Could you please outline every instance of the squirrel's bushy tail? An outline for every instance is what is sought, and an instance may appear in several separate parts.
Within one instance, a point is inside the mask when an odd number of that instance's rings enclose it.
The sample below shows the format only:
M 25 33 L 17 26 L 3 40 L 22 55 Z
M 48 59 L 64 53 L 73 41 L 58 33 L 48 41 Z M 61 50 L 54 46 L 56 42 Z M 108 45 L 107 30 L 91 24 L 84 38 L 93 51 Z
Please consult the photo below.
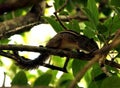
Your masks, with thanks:
M 44 61 L 48 59 L 49 55 L 48 53 L 41 53 L 41 55 L 40 55 L 36 58 L 34 60 L 23 58 L 25 57 L 19 57 L 19 58 L 16 62 L 16 64 L 22 68 L 27 70 L 32 69 L 34 69 L 38 67 L 39 66 L 44 64 Z

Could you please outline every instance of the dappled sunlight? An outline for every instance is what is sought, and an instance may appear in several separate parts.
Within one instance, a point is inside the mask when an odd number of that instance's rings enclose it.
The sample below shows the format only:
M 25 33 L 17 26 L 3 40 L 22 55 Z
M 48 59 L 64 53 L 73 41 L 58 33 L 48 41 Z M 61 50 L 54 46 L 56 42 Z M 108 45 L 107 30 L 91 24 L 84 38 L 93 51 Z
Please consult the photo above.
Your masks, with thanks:
M 49 24 L 39 24 L 41 25 L 34 26 L 31 30 L 31 31 L 27 33 L 23 36 L 22 36 L 18 34 L 14 35 L 9 38 L 10 39 L 9 44 L 18 44 L 33 45 L 37 46 L 41 45 L 45 45 L 48 40 L 53 37 L 56 33 L 53 29 Z M 12 64 L 16 64 L 14 63 L 10 60 L 4 57 L 0 57 L 3 58 L 0 60 L 4 63 L 5 67 L 4 70 L 5 68 L 4 72 L 2 69 L 0 73 L 2 74 L 0 75 L 4 75 L 3 73 L 7 71 L 11 65 Z M 33 59 L 37 57 L 37 56 L 41 54 L 38 53 L 30 52 L 20 52 L 20 55 L 23 56 L 27 57 L 28 58 Z M 7 76 L 6 79 L 7 83 L 6 81 L 5 83 L 6 88 L 8 86 L 9 88 L 11 81 Z M 44 72 L 45 72 L 49 69 L 48 68 L 41 66 L 37 69 L 39 69 Z M 35 70 L 30 70 L 30 72 L 29 70 L 30 74 L 37 74 Z M 2 82 L 0 82 L 0 84 L 1 86 L 4 79 L 2 78 L 0 78 Z M 0 76 L 3 77 L 5 76 Z M 27 39 L 24 39 L 25 38 Z
M 53 37 L 56 33 L 53 29 L 49 24 L 39 24 L 41 25 L 34 26 L 31 30 L 27 36 L 28 36 L 27 40 L 28 38 L 28 44 L 33 45 L 37 45 L 37 46 L 41 45 L 45 45 L 48 40 L 49 39 Z

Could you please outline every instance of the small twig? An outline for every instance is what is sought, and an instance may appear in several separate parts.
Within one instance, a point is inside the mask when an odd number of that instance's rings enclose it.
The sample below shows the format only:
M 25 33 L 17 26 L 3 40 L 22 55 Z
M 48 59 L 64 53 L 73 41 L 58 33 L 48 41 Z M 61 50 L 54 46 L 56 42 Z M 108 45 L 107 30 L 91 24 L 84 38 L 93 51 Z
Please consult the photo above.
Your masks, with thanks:
M 67 15 L 69 16 L 59 16 L 59 19 L 64 22 L 67 22 L 74 19 L 80 21 L 81 22 L 88 21 L 88 18 L 86 16 L 82 16 L 74 15 L 76 16 L 71 16 Z M 100 18 L 99 20 L 100 22 L 104 22 L 107 18 Z
M 3 81 L 2 88 L 5 88 L 5 83 L 6 77 L 6 73 L 4 71 L 4 77 Z
M 65 7 L 67 4 L 69 0 L 65 0 L 65 3 L 56 11 L 54 13 L 57 19 L 61 25 L 64 29 L 64 30 L 68 30 L 61 21 L 58 16 L 57 13 L 62 11 Z
M 63 30 L 68 30 L 64 25 L 59 18 L 57 14 L 58 12 L 57 11 L 54 13 L 61 26 L 65 29 Z
M 44 63 L 44 65 L 42 66 L 47 67 L 54 70 L 58 70 L 63 72 L 67 72 L 67 70 L 61 67 L 56 67 L 58 66 L 51 65 Z

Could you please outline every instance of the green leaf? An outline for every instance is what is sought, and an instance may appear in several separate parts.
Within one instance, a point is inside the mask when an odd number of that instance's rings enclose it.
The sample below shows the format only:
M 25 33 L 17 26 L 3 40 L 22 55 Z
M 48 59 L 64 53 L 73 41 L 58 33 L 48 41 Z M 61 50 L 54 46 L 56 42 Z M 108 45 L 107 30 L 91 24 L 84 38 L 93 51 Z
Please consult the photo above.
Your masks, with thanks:
M 49 85 L 50 81 L 51 83 L 52 75 L 48 73 L 46 73 L 42 75 L 37 78 L 34 83 L 34 87 L 37 86 L 41 86 L 39 85 L 45 86 Z
M 74 7 L 74 2 L 73 2 L 70 0 L 68 0 L 68 2 L 66 8 L 68 11 L 68 12 L 72 12 L 72 11 Z
M 98 63 L 97 63 L 93 65 L 91 75 L 92 73 L 92 80 L 89 85 L 88 88 L 100 88 L 102 81 L 106 78 L 106 74 L 102 72 L 102 71 Z
M 52 18 L 48 17 L 42 17 L 45 18 L 48 22 L 49 23 L 50 23 L 53 28 L 56 32 L 59 32 L 63 30 L 62 26 L 58 23 L 60 22 L 58 22 Z
M 72 64 L 73 75 L 76 76 L 79 71 L 83 69 L 83 68 L 86 63 L 86 61 L 78 60 L 74 60 Z M 89 84 L 91 81 L 92 80 L 91 75 L 91 69 L 89 69 L 84 76 L 85 81 L 86 79 L 86 84 L 90 85 Z M 86 86 L 87 86 L 88 85 L 86 85 Z
M 99 64 L 97 63 L 96 62 L 93 66 L 92 71 L 92 77 L 97 77 L 99 75 L 103 73 L 101 69 Z
M 73 79 L 73 75 L 69 73 L 64 73 L 59 80 L 59 82 L 63 81 L 64 80 L 72 80 Z
M 72 0 L 72 2 L 75 2 L 75 5 L 79 3 L 81 5 L 82 5 L 86 6 L 87 4 L 87 0 Z
M 73 30 L 79 33 L 80 33 L 81 30 L 80 29 L 79 22 L 77 20 L 73 20 L 69 22 L 68 27 L 70 30 Z
M 97 27 L 98 32 L 101 34 L 103 34 L 108 31 L 107 27 L 103 24 L 99 24 Z
M 17 73 L 13 79 L 11 84 L 14 85 L 24 86 L 28 85 L 27 81 L 28 82 L 26 75 L 24 71 L 21 71 Z
M 52 64 L 56 66 L 63 67 L 64 63 L 66 59 L 67 58 L 63 58 L 58 56 L 52 56 Z M 58 64 L 58 62 L 59 62 L 59 63 Z
M 120 7 L 115 7 L 114 9 L 116 13 L 120 16 Z
M 60 78 L 58 81 L 57 87 L 55 88 L 68 88 L 71 82 L 72 79 L 73 81 L 73 75 L 69 73 L 64 73 Z
M 110 4 L 116 6 L 116 7 L 120 7 L 120 0 L 110 0 Z
M 58 10 L 62 4 L 63 4 L 65 0 L 54 0 L 54 4 L 55 10 Z
M 95 33 L 88 28 L 85 28 L 87 29 L 83 30 L 84 35 L 88 36 L 90 38 L 94 38 L 95 37 Z
M 99 22 L 99 18 L 98 20 L 99 15 L 98 11 L 95 0 L 88 0 L 87 4 L 87 8 L 82 9 L 84 10 L 84 12 L 90 21 L 94 30 L 96 30 L 96 26 L 97 26 Z
M 2 39 L 1 41 L 0 39 L 0 44 L 9 44 L 7 43 L 11 40 L 7 39 Z
M 102 82 L 102 84 L 100 88 L 120 88 L 120 77 L 116 76 L 112 76 L 107 78 Z
M 75 77 L 77 73 L 83 68 L 86 63 L 86 61 L 78 60 L 73 60 L 72 67 L 73 74 Z
M 120 52 L 120 46 L 118 46 L 114 49 L 118 51 L 117 52 Z M 120 53 L 117 53 L 119 54 L 120 54 Z
M 97 8 L 95 0 L 88 0 L 87 4 L 87 8 L 88 8 L 91 14 L 90 16 L 92 19 L 95 25 L 97 25 L 99 21 L 98 16 L 99 18 L 98 8 Z
M 57 88 L 68 88 L 70 84 L 72 81 L 73 80 L 66 80 L 68 79 L 61 81 L 61 82 Z
M 95 0 L 88 0 L 87 4 L 87 8 L 83 8 L 85 15 L 87 16 L 91 23 L 92 29 L 92 30 L 96 30 L 96 28 L 99 22 L 99 17 L 98 19 L 99 15 L 98 11 Z
M 120 20 L 119 16 L 115 16 L 112 18 L 110 18 L 105 21 L 104 25 L 108 28 L 108 32 L 111 33 L 113 33 L 120 28 Z
M 92 23 L 90 22 L 85 22 L 86 27 L 83 31 L 84 35 L 88 36 L 90 38 L 95 38 L 95 37 L 96 33 L 95 35 L 96 32 L 94 28 L 93 27 Z
M 93 15 L 92 14 L 88 8 L 84 8 L 84 11 L 86 12 L 84 12 L 86 16 L 87 16 L 91 23 L 93 31 L 94 30 L 96 30 L 96 25 L 94 21 Z
M 97 81 L 95 81 L 93 80 L 88 87 L 89 88 L 100 88 L 101 84 L 103 80 Z

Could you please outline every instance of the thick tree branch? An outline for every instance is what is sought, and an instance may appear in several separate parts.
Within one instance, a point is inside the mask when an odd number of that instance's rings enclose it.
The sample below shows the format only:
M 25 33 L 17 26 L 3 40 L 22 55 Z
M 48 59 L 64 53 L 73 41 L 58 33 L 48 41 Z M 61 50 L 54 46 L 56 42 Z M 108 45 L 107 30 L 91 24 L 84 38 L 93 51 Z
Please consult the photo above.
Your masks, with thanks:
M 80 57 L 79 53 L 77 53 L 73 51 L 69 51 L 58 49 L 54 49 L 43 47 L 32 46 L 24 45 L 0 45 L 0 50 L 6 50 L 19 51 L 23 51 L 36 52 L 41 52 L 42 53 L 47 52 L 52 55 L 57 55 L 62 57 L 65 56 L 67 57 L 68 56 L 72 58 L 80 58 Z M 87 58 L 87 57 L 86 56 L 86 58 Z
M 10 0 L 12 1 L 8 0 L 6 1 L 8 2 L 1 3 L 0 6 L 0 14 L 2 14 L 6 12 L 8 12 L 22 8 L 24 8 L 30 6 L 31 6 L 40 2 L 40 1 L 44 1 L 42 0 Z
M 69 51 L 58 49 L 54 49 L 43 47 L 34 46 L 22 45 L 0 45 L 0 50 L 6 50 L 19 51 L 24 51 L 33 52 L 37 52 L 42 53 L 47 52 L 51 55 L 55 55 L 63 57 L 69 57 L 75 59 L 87 60 L 87 61 L 91 60 L 91 54 L 88 54 L 82 55 L 79 53 L 73 51 Z M 106 64 L 105 62 L 106 65 L 111 65 L 109 66 L 115 67 L 120 69 L 120 65 L 118 63 L 106 60 Z M 8 53 L 4 53 L 1 51 L 0 54 L 1 55 L 9 58 L 15 60 L 17 60 L 17 57 L 16 59 L 13 53 L 12 55 Z
M 36 5 L 34 5 L 30 12 L 24 16 L 14 18 L 14 19 L 2 22 L 1 24 L 0 22 L 0 39 L 3 38 L 8 37 L 14 34 L 23 32 L 24 31 L 30 30 L 30 28 L 39 23 L 43 23 L 44 22 L 42 18 L 41 17 L 43 16 L 44 12 L 44 4 L 46 3 L 42 3 L 45 1 L 41 2 L 40 1 L 40 5 L 39 3 Z
M 36 16 L 33 14 L 30 13 L 25 16 L 18 17 L 14 19 L 0 23 L 0 39 L 8 37 L 14 34 L 21 33 L 21 32 L 29 30 L 29 28 L 33 27 L 34 25 L 38 24 L 37 21 Z

